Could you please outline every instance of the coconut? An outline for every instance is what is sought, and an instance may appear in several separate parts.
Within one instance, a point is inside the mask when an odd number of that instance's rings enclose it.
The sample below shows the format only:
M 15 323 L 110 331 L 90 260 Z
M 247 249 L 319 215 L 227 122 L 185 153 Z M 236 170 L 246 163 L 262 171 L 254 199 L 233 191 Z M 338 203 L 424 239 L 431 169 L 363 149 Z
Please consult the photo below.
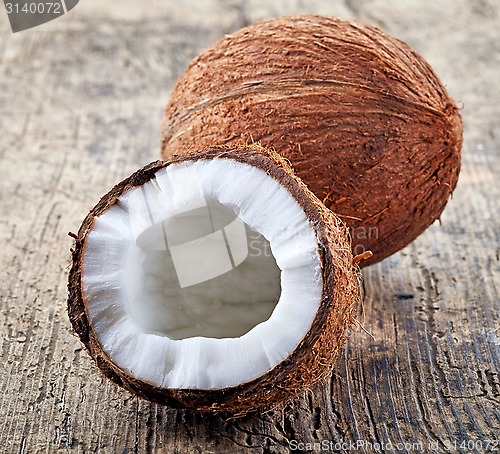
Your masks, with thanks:
M 279 403 L 296 395 L 329 373 L 345 341 L 360 294 L 356 261 L 352 254 L 347 227 L 320 202 L 293 173 L 288 163 L 276 153 L 255 146 L 234 148 L 217 148 L 151 163 L 114 187 L 89 213 L 75 237 L 69 281 L 68 312 L 72 325 L 89 353 L 106 377 L 139 396 L 161 404 L 204 411 L 242 413 Z
M 232 144 L 245 136 L 271 147 L 292 162 L 297 174 L 320 199 L 350 226 L 355 255 L 371 249 L 375 256 L 364 264 L 374 263 L 405 247 L 439 217 L 457 182 L 460 166 L 460 152 L 462 141 L 462 124 L 460 112 L 427 62 L 406 44 L 371 26 L 335 18 L 309 15 L 279 18 L 253 25 L 227 36 L 195 58 L 172 91 L 162 122 L 162 154 L 166 158 L 195 144 L 202 147 L 218 144 Z

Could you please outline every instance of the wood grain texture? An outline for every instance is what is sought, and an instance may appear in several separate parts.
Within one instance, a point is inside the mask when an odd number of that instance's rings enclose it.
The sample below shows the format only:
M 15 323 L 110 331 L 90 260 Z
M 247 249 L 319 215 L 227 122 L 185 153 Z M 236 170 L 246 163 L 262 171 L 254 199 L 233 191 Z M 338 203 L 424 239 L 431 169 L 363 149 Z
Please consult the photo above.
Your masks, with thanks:
M 500 135 L 500 58 L 499 4 L 493 0 L 434 0 L 314 2 L 248 0 L 195 2 L 119 2 L 84 1 L 68 15 L 38 28 L 12 35 L 5 15 L 0 13 L 0 369 L 0 453 L 73 453 L 224 452 L 287 453 L 300 442 L 301 451 L 341 452 L 340 442 L 355 452 L 377 452 L 377 443 L 386 445 L 378 452 L 488 452 L 487 441 L 498 440 L 500 432 L 500 209 Z M 295 12 L 331 14 L 368 22 L 409 43 L 430 62 L 454 98 L 463 105 L 465 129 L 462 171 L 454 197 L 444 212 L 441 225 L 436 224 L 402 252 L 364 270 L 365 302 L 357 317 L 371 336 L 360 329 L 353 332 L 335 375 L 284 407 L 238 419 L 173 410 L 140 400 L 103 379 L 71 331 L 66 311 L 66 281 L 72 241 L 66 232 L 75 231 L 88 211 L 113 185 L 143 165 L 160 157 L 159 124 L 171 88 L 189 62 L 200 50 L 231 31 L 257 20 Z

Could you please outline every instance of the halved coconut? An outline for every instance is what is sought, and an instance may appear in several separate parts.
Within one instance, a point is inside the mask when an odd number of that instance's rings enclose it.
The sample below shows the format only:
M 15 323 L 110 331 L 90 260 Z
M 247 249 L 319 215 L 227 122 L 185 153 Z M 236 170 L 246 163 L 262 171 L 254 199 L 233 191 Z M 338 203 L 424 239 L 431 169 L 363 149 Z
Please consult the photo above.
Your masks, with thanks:
M 68 312 L 74 329 L 102 372 L 116 383 L 144 398 L 166 405 L 210 411 L 244 412 L 279 402 L 301 392 L 313 382 L 328 373 L 344 342 L 359 295 L 356 266 L 353 262 L 347 229 L 294 175 L 288 164 L 275 153 L 255 147 L 219 148 L 152 163 L 114 187 L 86 217 L 76 238 L 69 280 Z

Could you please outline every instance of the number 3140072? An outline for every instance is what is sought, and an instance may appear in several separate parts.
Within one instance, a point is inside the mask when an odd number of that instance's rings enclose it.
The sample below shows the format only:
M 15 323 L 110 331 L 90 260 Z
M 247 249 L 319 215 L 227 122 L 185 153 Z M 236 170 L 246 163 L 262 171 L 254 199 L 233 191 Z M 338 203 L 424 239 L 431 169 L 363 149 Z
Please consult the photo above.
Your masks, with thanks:
M 5 4 L 8 14 L 14 13 L 15 14 L 23 13 L 28 14 L 41 14 L 45 13 L 50 14 L 61 14 L 61 3 L 42 2 L 38 3 L 26 3 L 21 6 L 19 4 L 7 3 Z

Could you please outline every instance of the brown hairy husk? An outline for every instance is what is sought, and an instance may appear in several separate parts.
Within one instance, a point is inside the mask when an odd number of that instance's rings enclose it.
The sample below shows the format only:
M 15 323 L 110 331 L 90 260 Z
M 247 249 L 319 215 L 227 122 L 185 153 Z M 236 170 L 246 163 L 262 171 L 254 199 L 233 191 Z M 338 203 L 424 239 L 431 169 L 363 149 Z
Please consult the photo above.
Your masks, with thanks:
M 271 146 L 291 161 L 297 174 L 320 199 L 346 222 L 351 230 L 354 255 L 372 249 L 374 257 L 362 263 L 363 266 L 383 259 L 409 244 L 440 216 L 458 180 L 462 139 L 462 122 L 459 110 L 429 65 L 409 46 L 374 27 L 330 17 L 306 15 L 280 18 L 252 25 L 225 37 L 195 58 L 172 92 L 162 121 L 162 154 L 165 159 L 174 153 L 221 144 L 233 144 L 242 138 L 255 140 L 267 147 Z
M 310 387 L 313 383 L 329 374 L 346 340 L 347 333 L 353 322 L 353 313 L 360 301 L 360 291 L 358 277 L 359 269 L 353 262 L 347 227 L 320 202 L 293 173 L 289 163 L 275 152 L 258 147 L 240 144 L 233 148 L 220 147 L 197 153 L 174 157 L 167 161 L 153 162 L 117 185 L 93 208 L 85 219 L 77 235 L 72 251 L 73 261 L 68 280 L 68 311 L 70 320 L 76 333 L 102 373 L 117 384 L 139 396 L 157 403 L 179 408 L 189 408 L 209 412 L 227 412 L 237 415 L 278 404 L 292 398 Z M 93 220 L 112 206 L 123 193 L 150 180 L 157 171 L 175 163 L 201 159 L 230 159 L 251 165 L 263 170 L 286 187 L 305 212 L 317 236 L 319 253 L 322 261 L 323 288 L 320 306 L 312 326 L 300 344 L 289 357 L 261 377 L 235 387 L 213 390 L 171 389 L 159 388 L 131 376 L 116 366 L 103 350 L 89 320 L 81 284 L 82 262 L 87 236 L 92 228 Z

